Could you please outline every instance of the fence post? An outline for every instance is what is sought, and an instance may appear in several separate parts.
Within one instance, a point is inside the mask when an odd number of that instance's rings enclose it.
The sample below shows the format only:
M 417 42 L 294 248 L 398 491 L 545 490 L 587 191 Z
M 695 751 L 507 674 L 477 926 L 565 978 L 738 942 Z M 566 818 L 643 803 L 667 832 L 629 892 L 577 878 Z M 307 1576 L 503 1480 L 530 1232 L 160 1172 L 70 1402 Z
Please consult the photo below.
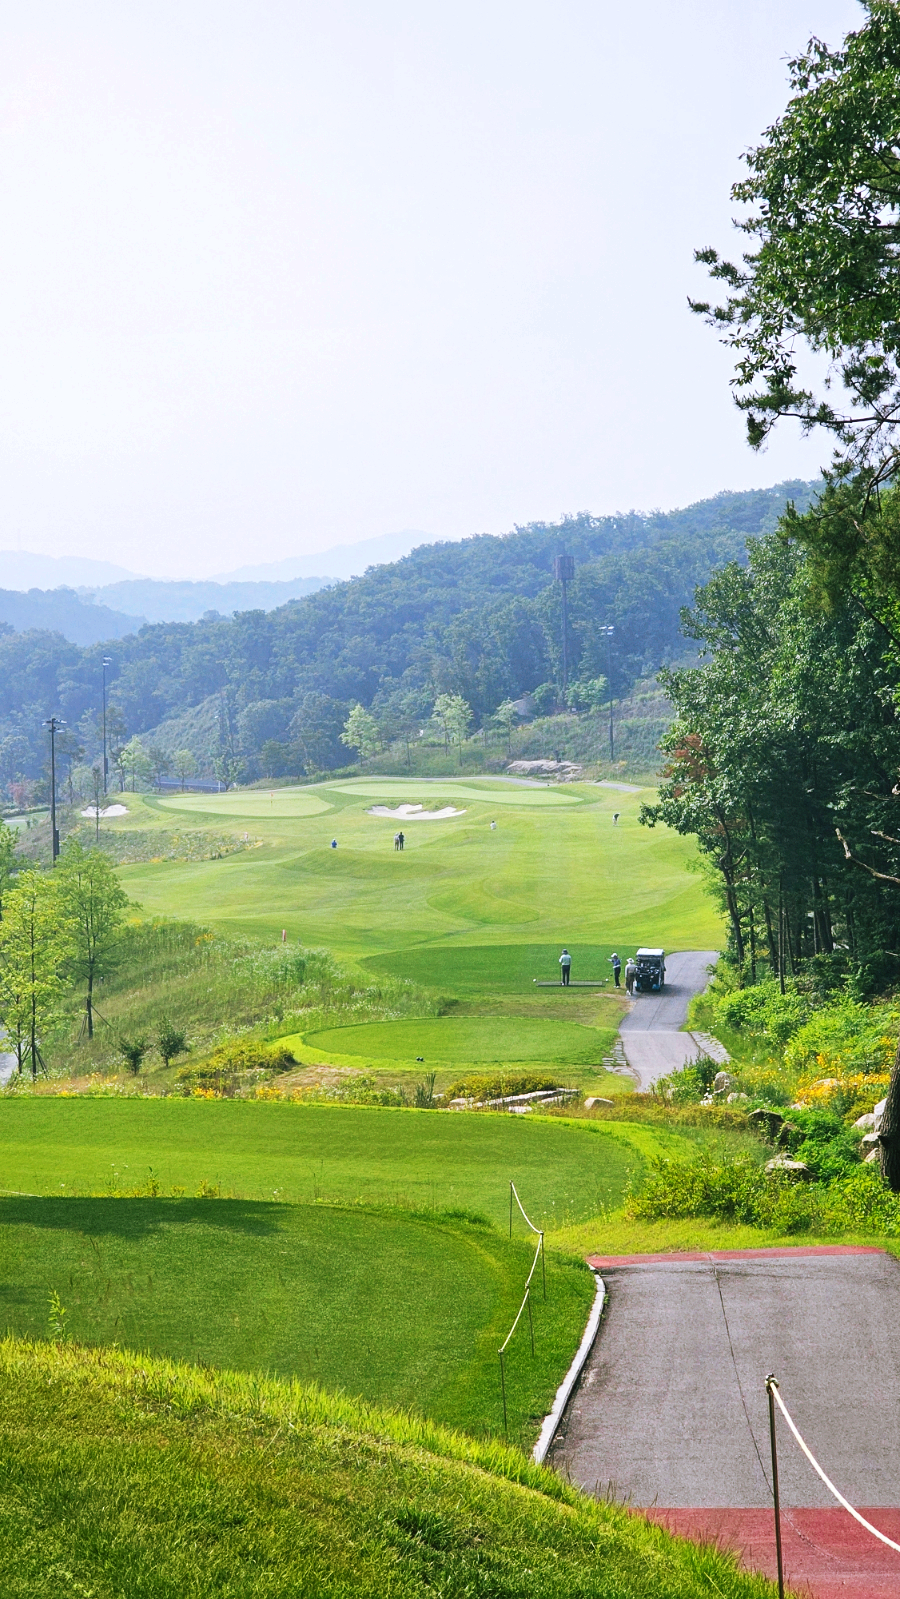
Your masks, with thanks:
M 508 1438 L 508 1431 L 507 1408 L 505 1386 L 504 1363 L 504 1357 L 502 1349 L 499 1353 L 503 1416 L 504 1424 L 504 1432 Z
M 542 1230 L 540 1236 L 541 1254 L 543 1293 L 543 1297 L 546 1301 L 546 1271 L 545 1262 L 544 1239 L 544 1233 Z
M 513 1210 L 513 1184 L 510 1179 L 509 1188 L 509 1237 L 512 1238 Z
M 776 1438 L 774 1388 L 778 1385 L 774 1374 L 769 1374 L 766 1379 L 766 1388 L 768 1403 L 773 1492 L 778 1585 L 779 1599 L 784 1599 L 784 1584 L 778 1470 Z
M 526 1290 L 526 1304 L 528 1312 L 530 1331 L 532 1356 L 534 1357 L 535 1353 L 535 1349 L 533 1323 L 532 1313 L 530 1299 L 530 1288 Z

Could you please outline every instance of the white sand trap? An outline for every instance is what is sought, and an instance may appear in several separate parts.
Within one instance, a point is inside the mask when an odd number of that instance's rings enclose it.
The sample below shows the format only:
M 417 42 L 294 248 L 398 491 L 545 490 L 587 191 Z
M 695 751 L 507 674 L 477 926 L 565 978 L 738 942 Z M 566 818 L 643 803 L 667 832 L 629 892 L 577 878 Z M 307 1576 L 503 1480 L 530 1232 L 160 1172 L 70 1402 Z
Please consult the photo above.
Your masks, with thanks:
M 402 804 L 395 808 L 377 805 L 369 808 L 368 814 L 402 821 L 447 819 L 465 814 L 465 809 L 461 810 L 450 806 L 437 810 L 425 810 L 422 805 Z
M 128 814 L 127 807 L 121 804 L 115 803 L 99 810 L 99 818 L 113 817 Z M 96 819 L 97 815 L 97 811 L 95 807 L 89 807 L 81 811 L 82 816 L 87 818 Z

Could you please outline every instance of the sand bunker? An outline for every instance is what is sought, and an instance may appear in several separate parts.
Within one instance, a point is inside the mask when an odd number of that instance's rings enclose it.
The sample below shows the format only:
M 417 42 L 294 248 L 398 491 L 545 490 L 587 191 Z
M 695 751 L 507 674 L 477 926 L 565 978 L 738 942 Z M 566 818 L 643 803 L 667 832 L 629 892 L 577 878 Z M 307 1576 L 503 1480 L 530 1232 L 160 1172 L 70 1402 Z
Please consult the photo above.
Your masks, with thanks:
M 101 819 L 109 817 L 121 816 L 127 814 L 127 807 L 121 804 L 115 803 L 99 810 L 99 815 Z M 82 816 L 87 818 L 96 819 L 97 815 L 97 810 L 93 807 L 89 807 L 81 811 Z
M 425 810 L 422 805 L 403 804 L 394 808 L 377 805 L 369 808 L 368 814 L 402 821 L 447 819 L 465 814 L 465 811 L 450 806 L 437 810 Z

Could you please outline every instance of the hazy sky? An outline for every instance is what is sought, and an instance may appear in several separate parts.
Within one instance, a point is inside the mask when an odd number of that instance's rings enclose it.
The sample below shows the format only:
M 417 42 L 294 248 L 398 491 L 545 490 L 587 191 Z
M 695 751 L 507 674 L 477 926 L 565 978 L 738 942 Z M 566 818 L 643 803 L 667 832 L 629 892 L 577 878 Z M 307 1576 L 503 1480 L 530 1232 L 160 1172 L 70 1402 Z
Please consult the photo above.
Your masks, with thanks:
M 762 457 L 750 454 L 728 392 L 729 358 L 684 302 L 706 288 L 691 249 L 710 242 L 733 249 L 728 192 L 744 150 L 785 104 L 786 59 L 814 32 L 834 44 L 863 14 L 845 0 L 340 0 L 35 0 L 3 8 L 0 49 L 0 548 L 101 556 L 153 575 L 196 576 L 413 527 L 447 538 L 575 511 L 678 506 L 716 491 L 814 475 L 828 449 L 786 430 Z

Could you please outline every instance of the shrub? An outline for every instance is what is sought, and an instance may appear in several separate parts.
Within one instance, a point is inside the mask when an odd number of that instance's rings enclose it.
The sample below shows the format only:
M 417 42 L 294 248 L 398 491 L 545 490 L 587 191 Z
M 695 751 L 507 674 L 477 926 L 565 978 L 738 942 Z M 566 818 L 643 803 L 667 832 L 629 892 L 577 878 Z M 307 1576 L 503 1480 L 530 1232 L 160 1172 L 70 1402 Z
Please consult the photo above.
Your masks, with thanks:
M 119 1049 L 129 1071 L 135 1076 L 139 1074 L 145 1056 L 149 1047 L 148 1043 L 143 1039 L 137 1039 L 129 1040 L 124 1038 L 120 1040 Z
M 185 1032 L 168 1021 L 164 1021 L 159 1027 L 156 1040 L 158 1050 L 167 1068 L 177 1055 L 187 1052 L 188 1045 Z
M 705 1156 L 687 1161 L 659 1158 L 652 1163 L 650 1176 L 641 1191 L 631 1199 L 628 1209 L 630 1217 L 643 1220 L 708 1217 L 712 1220 L 755 1225 L 786 1234 L 811 1231 L 821 1234 L 872 1231 L 895 1236 L 900 1234 L 900 1198 L 884 1186 L 878 1166 L 855 1163 L 829 1181 L 798 1182 L 785 1172 L 767 1173 L 745 1156 L 716 1162 Z M 805 1144 L 796 1153 L 802 1159 Z
M 481 1102 L 508 1096 L 555 1089 L 559 1086 L 558 1078 L 552 1074 L 531 1072 L 514 1075 L 504 1075 L 470 1074 L 451 1083 L 444 1092 L 444 1103 L 456 1098 L 466 1098 Z

